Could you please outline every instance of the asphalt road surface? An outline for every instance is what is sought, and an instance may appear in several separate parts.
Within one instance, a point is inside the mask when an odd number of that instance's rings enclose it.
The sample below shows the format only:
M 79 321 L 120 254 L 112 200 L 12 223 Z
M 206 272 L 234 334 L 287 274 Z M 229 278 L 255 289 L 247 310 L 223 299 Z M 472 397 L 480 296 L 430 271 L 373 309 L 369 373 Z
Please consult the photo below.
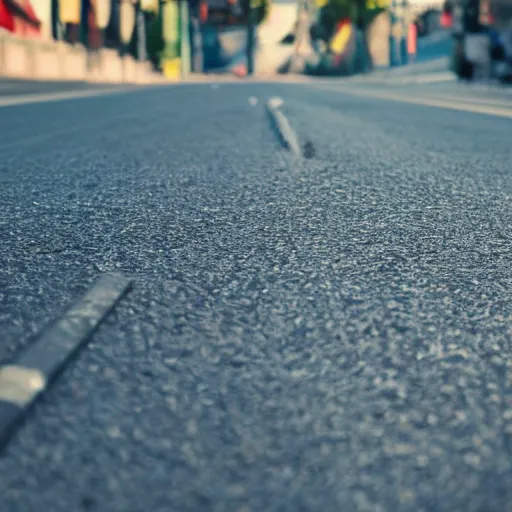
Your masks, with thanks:
M 0 362 L 14 361 L 40 331 L 57 318 L 103 273 L 117 271 L 133 278 L 133 290 L 121 300 L 90 341 L 32 409 L 0 455 L 0 511 L 189 512 L 512 511 L 512 190 L 510 96 L 462 88 L 456 84 L 407 87 L 370 85 L 329 81 L 308 84 L 247 83 L 186 85 L 0 108 Z M 263 104 L 276 95 L 284 101 L 280 109 L 300 140 L 302 156 L 296 159 L 281 145 Z
M 70 93 L 71 92 L 76 94 L 82 91 L 90 91 L 109 88 L 114 89 L 120 87 L 113 84 L 97 84 L 79 81 L 62 81 L 58 82 L 44 81 L 34 81 L 18 79 L 13 79 L 0 77 L 0 101 L 10 98 L 21 96 L 26 96 L 48 94 Z

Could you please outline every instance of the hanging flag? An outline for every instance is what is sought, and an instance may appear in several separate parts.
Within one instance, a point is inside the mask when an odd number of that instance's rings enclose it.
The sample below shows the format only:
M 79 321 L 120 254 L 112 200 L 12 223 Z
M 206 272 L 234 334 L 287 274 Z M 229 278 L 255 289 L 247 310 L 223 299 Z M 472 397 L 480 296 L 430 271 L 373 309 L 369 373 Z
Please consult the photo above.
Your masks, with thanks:
M 140 5 L 142 10 L 149 12 L 159 13 L 159 0 L 140 0 Z
M 136 17 L 135 8 L 133 4 L 130 0 L 121 0 L 120 11 L 120 38 L 123 43 L 127 44 L 131 41 L 135 25 Z
M 10 32 L 14 32 L 15 28 L 14 17 L 9 10 L 6 4 L 5 0 L 0 0 L 0 27 Z
M 0 13 L 3 19 L 2 26 L 22 38 L 37 38 L 41 37 L 41 22 L 38 18 L 29 0 L 3 0 L 2 5 L 3 9 Z
M 39 20 L 41 24 L 40 27 L 40 36 L 46 40 L 53 39 L 53 27 L 52 4 L 52 0 L 32 0 L 32 5 L 34 9 L 35 15 Z
M 94 11 L 97 29 L 103 30 L 107 27 L 110 21 L 112 10 L 112 5 L 111 0 L 94 0 L 91 2 Z
M 80 24 L 81 16 L 81 0 L 59 0 L 59 16 L 62 23 L 76 24 L 76 25 Z
M 448 28 L 452 26 L 452 16 L 451 14 L 447 12 L 443 12 L 441 16 L 441 18 L 440 23 L 443 28 Z
M 351 21 L 348 19 L 344 19 L 337 24 L 336 31 L 334 36 L 330 42 L 329 47 L 332 52 L 339 55 L 343 53 L 347 48 L 352 36 L 353 29 Z

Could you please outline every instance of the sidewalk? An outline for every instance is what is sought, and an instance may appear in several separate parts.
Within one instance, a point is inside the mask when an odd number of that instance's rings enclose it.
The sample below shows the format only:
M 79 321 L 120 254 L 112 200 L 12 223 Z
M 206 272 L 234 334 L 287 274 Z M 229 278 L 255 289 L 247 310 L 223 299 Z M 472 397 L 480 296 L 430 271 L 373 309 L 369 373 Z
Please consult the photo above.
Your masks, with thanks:
M 140 62 L 128 55 L 122 56 L 115 50 L 104 48 L 94 53 L 88 51 L 80 44 L 68 44 L 56 41 L 43 41 L 35 39 L 24 39 L 0 29 L 0 79 L 16 79 L 28 81 L 74 83 L 123 84 L 151 84 L 165 81 L 161 75 L 153 72 L 148 62 Z
M 462 86 L 471 88 L 475 90 L 494 91 L 499 91 L 512 94 L 512 87 L 508 85 L 500 83 L 494 80 L 476 80 L 468 83 L 464 81 L 459 80 L 455 73 L 449 69 L 449 57 L 445 57 L 427 62 L 410 64 L 399 68 L 378 70 L 366 75 L 361 75 L 349 78 L 348 81 L 359 83 L 369 83 L 395 86 L 444 83 L 460 83 Z
M 443 57 L 431 61 L 419 63 L 414 63 L 404 66 L 388 69 L 378 69 L 366 75 L 358 75 L 347 79 L 354 82 L 393 84 L 398 84 L 402 85 L 406 84 L 423 83 L 450 82 L 458 80 L 454 73 L 449 70 L 449 57 Z

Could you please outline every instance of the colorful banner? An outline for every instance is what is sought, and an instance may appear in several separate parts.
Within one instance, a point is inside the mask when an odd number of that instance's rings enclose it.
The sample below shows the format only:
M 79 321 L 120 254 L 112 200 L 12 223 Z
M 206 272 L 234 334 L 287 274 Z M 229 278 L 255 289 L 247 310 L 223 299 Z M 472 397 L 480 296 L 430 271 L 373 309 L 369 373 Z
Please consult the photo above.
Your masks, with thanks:
M 163 6 L 163 37 L 165 42 L 169 44 L 178 44 L 180 35 L 179 32 L 179 7 L 177 1 L 168 1 Z
M 121 41 L 125 44 L 129 44 L 132 38 L 136 20 L 136 13 L 135 8 L 133 4 L 130 0 L 122 0 L 121 2 L 119 14 L 119 32 Z
M 343 54 L 346 50 L 353 34 L 353 29 L 352 24 L 350 20 L 344 20 L 338 24 L 335 35 L 330 42 L 329 47 L 332 52 L 333 53 L 338 55 Z
M 10 32 L 14 32 L 15 27 L 14 22 L 14 17 L 11 13 L 7 5 L 5 0 L 0 0 L 0 28 L 4 29 Z
M 104 30 L 108 25 L 110 21 L 112 10 L 112 0 L 92 0 L 92 4 L 95 15 L 96 24 L 99 29 Z
M 41 37 L 41 23 L 36 14 L 34 9 L 31 4 L 30 0 L 0 0 L 0 27 L 14 33 L 21 38 L 37 38 Z
M 142 10 L 149 12 L 159 13 L 159 0 L 140 0 L 140 5 Z
M 53 38 L 53 29 L 52 6 L 52 0 L 32 0 L 32 5 L 36 16 L 39 20 L 41 24 L 40 27 L 40 34 L 42 38 L 49 40 Z
M 81 0 L 59 0 L 59 16 L 62 23 L 76 24 L 76 25 L 80 24 L 81 16 Z

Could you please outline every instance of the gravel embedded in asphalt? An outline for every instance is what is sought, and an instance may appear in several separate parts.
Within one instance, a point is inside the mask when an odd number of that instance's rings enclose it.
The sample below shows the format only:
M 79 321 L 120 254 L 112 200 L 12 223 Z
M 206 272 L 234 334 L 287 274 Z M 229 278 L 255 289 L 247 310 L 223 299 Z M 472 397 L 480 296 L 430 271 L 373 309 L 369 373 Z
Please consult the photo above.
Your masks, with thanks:
M 504 511 L 512 502 L 512 366 L 510 340 L 511 225 L 508 120 L 316 90 L 306 85 L 236 84 L 219 86 L 198 85 L 2 110 L 0 130 L 7 132 L 0 171 L 0 326 L 3 333 L 0 358 L 9 360 L 101 272 L 119 270 L 134 278 L 134 289 L 105 321 L 90 344 L 37 405 L 0 458 L 0 510 L 189 511 L 312 511 L 369 510 Z M 305 148 L 306 158 L 296 165 L 273 135 L 263 105 L 272 95 L 284 98 L 283 110 Z M 250 96 L 260 99 L 258 108 L 247 103 Z

